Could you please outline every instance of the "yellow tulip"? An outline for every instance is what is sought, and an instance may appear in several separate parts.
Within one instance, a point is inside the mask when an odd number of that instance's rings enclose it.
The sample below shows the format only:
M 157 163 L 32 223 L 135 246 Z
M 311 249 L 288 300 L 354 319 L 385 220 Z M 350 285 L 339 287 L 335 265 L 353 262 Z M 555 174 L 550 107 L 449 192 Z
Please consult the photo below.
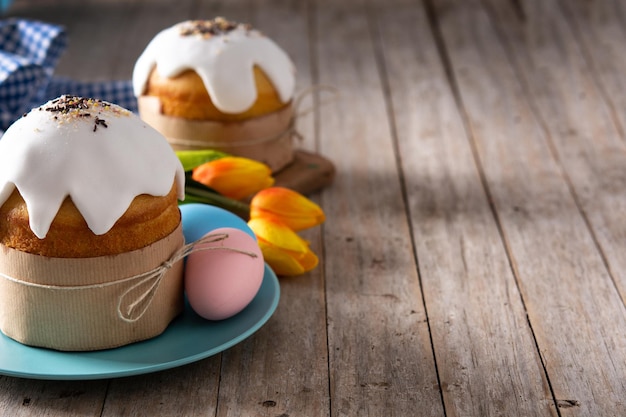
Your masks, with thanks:
M 298 276 L 315 268 L 319 262 L 317 256 L 311 251 L 307 242 L 301 238 L 291 229 L 281 222 L 264 218 L 253 218 L 247 223 L 254 232 L 257 237 L 259 246 L 262 251 L 265 262 L 267 262 L 277 275 L 288 276 Z
M 250 203 L 250 218 L 263 218 L 280 221 L 294 231 L 299 231 L 319 225 L 325 221 L 325 215 L 322 209 L 316 204 L 301 194 L 288 188 L 280 187 L 271 187 L 260 191 L 253 197 Z
M 246 158 L 240 157 L 229 156 L 211 161 L 194 168 L 192 174 L 192 179 L 205 185 L 225 196 L 236 200 L 240 200 L 261 190 L 272 186 L 275 180 L 271 175 L 271 169 L 263 163 Z

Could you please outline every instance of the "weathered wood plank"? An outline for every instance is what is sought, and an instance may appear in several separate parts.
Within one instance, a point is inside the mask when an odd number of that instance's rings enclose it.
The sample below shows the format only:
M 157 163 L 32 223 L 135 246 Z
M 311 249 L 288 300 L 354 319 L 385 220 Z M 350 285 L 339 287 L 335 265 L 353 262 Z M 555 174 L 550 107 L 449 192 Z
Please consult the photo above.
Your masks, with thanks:
M 421 278 L 447 416 L 528 415 L 556 415 L 554 405 L 520 296 L 495 219 L 489 204 L 463 123 L 447 78 L 425 9 L 419 5 L 397 6 L 391 7 L 378 6 L 373 13 L 378 16 L 402 164 L 414 234 Z
M 626 80 L 623 75 L 626 70 L 626 4 L 620 0 L 599 0 L 594 2 L 574 1 L 560 1 L 559 3 L 572 30 L 572 34 L 581 46 L 581 51 L 596 78 L 599 88 L 611 109 L 613 117 L 623 139 L 626 140 Z
M 0 380 L 0 415 L 20 417 L 24 416 L 37 417 L 49 416 L 70 417 L 79 417 L 100 416 L 108 385 L 107 381 L 42 381 L 8 377 L 2 376 Z
M 524 68 L 511 66 L 511 56 L 520 52 L 510 46 L 506 49 L 494 34 L 494 26 L 504 28 L 495 17 L 490 21 L 484 9 L 474 1 L 452 4 L 437 1 L 438 9 L 446 8 L 440 19 L 442 30 L 480 161 L 498 216 L 529 317 L 558 406 L 578 415 L 620 415 L 624 413 L 624 387 L 626 343 L 622 333 L 626 327 L 626 312 L 567 180 L 563 175 L 562 160 L 555 155 L 549 135 L 533 104 L 537 99 L 518 75 Z M 552 63 L 556 76 L 566 80 L 573 75 L 566 65 L 554 65 L 558 60 L 568 58 L 553 38 L 545 44 L 556 57 Z M 556 114 L 563 103 L 554 100 L 551 110 Z M 539 66 L 540 61 L 525 61 L 525 67 Z M 547 91 L 542 90 L 542 97 L 548 97 Z
M 337 169 L 336 181 L 322 193 L 328 217 L 324 230 L 328 328 L 329 334 L 331 414 L 343 416 L 382 415 L 443 415 L 440 393 L 434 367 L 431 344 L 413 255 L 411 237 L 402 194 L 382 84 L 371 39 L 372 35 L 365 9 L 355 5 L 348 6 L 334 2 L 319 2 L 316 18 L 319 82 L 340 88 L 340 100 L 320 108 L 320 152 L 334 156 Z
M 153 37 L 160 31 L 182 21 L 194 18 L 196 10 L 196 2 L 192 0 L 178 0 L 174 2 L 167 0 L 154 0 L 150 1 L 140 0 L 134 0 L 130 2 L 121 2 L 121 9 L 118 17 L 112 17 L 108 23 L 109 31 L 119 31 L 123 34 L 120 41 L 114 46 L 115 50 L 111 55 L 111 71 L 108 79 L 114 79 L 127 80 L 131 79 L 135 62 Z M 106 1 L 96 0 L 101 3 L 103 8 L 109 9 L 111 7 Z
M 257 334 L 223 354 L 178 369 L 112 381 L 56 382 L 0 377 L 0 414 L 5 415 L 299 415 L 577 415 L 625 415 L 626 299 L 625 217 L 626 71 L 624 3 L 618 0 L 570 1 L 423 0 L 433 8 L 442 32 L 444 56 L 449 56 L 461 112 L 453 100 L 421 2 L 409 0 L 330 1 L 234 0 L 228 2 L 117 0 L 18 0 L 10 12 L 67 25 L 71 43 L 56 73 L 82 79 L 128 79 L 135 59 L 156 31 L 186 18 L 220 15 L 254 23 L 284 46 L 297 62 L 299 90 L 317 82 L 339 87 L 341 99 L 302 119 L 298 126 L 305 138 L 300 147 L 331 157 L 338 169 L 335 183 L 316 196 L 329 217 L 324 227 L 305 233 L 322 262 L 316 271 L 295 279 L 281 279 L 282 298 L 276 314 Z
M 571 123 L 569 135 L 559 135 L 555 137 L 559 153 L 564 155 L 564 163 L 572 180 L 576 193 L 594 231 L 596 238 L 623 299 L 626 303 L 626 234 L 626 117 L 626 80 L 623 75 L 626 71 L 626 9 L 623 2 L 602 1 L 586 5 L 580 2 L 562 2 L 568 25 L 561 18 L 556 21 L 561 36 L 568 36 L 568 50 L 572 71 L 588 70 L 577 76 L 578 91 L 561 83 L 550 86 L 552 91 L 556 89 L 564 101 L 561 117 L 545 118 L 549 129 L 553 130 L 566 123 Z M 549 103 L 544 103 L 541 108 L 549 107 Z M 573 147 L 569 146 L 571 141 L 577 144 Z M 577 46 L 571 40 L 576 38 Z
M 258 416 L 297 415 L 316 416 L 328 416 L 330 412 L 328 389 L 328 362 L 324 286 L 324 260 L 319 227 L 300 234 L 310 241 L 312 250 L 321 257 L 320 265 L 313 271 L 303 276 L 291 278 L 281 278 L 281 300 L 275 314 L 265 327 L 251 338 L 223 354 L 218 416 L 254 415 Z M 288 1 L 229 2 L 221 12 L 226 17 L 251 23 L 280 45 L 291 57 L 297 68 L 297 91 L 312 85 L 309 40 L 309 11 L 306 3 L 300 4 Z M 296 143 L 298 147 L 316 150 L 312 117 L 298 121 L 298 128 L 305 140 Z
M 181 367 L 156 373 L 111 380 L 110 385 L 102 412 L 101 417 L 170 416 L 214 416 L 217 405 L 221 354 L 207 359 Z

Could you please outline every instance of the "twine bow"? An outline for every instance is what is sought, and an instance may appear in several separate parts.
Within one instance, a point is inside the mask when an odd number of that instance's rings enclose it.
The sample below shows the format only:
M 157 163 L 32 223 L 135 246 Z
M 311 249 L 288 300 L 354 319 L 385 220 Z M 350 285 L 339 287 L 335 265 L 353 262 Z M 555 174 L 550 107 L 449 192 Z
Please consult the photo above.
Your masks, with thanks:
M 241 253 L 254 258 L 258 257 L 255 253 L 229 247 L 221 246 L 217 247 L 209 246 L 198 246 L 200 245 L 222 241 L 228 238 L 228 233 L 219 233 L 215 234 L 209 234 L 192 243 L 184 245 L 172 254 L 170 258 L 154 269 L 145 273 L 129 278 L 140 280 L 122 293 L 118 300 L 117 312 L 119 318 L 126 322 L 134 322 L 140 319 L 144 315 L 152 301 L 161 282 L 165 275 L 175 264 L 194 252 L 210 250 L 226 250 Z M 149 286 L 124 308 L 124 302 L 127 297 L 130 297 L 132 292 L 147 284 Z
M 117 314 L 120 319 L 129 323 L 135 322 L 143 316 L 152 302 L 161 282 L 169 270 L 177 263 L 194 252 L 210 250 L 225 250 L 240 253 L 255 258 L 259 255 L 252 252 L 225 246 L 206 246 L 206 244 L 223 241 L 229 237 L 228 233 L 217 233 L 215 234 L 208 234 L 194 242 L 182 246 L 177 250 L 165 261 L 158 266 L 146 272 L 117 280 L 96 284 L 73 286 L 64 286 L 35 283 L 21 280 L 4 274 L 0 275 L 11 282 L 30 287 L 56 291 L 73 291 L 103 288 L 130 282 L 137 281 L 119 296 L 117 306 Z M 132 294 L 145 287 L 143 291 L 136 295 Z

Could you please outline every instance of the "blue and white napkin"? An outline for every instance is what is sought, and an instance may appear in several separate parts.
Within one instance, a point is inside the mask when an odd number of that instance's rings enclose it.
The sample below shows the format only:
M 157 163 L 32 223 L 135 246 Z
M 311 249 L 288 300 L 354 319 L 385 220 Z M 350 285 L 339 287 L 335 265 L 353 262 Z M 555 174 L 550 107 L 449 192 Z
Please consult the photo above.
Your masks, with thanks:
M 67 35 L 63 27 L 42 22 L 22 19 L 11 18 L 0 20 L 0 133 L 27 111 L 63 94 L 68 94 L 101 99 L 114 103 L 133 111 L 137 111 L 137 105 L 130 80 L 85 82 L 54 76 L 54 71 L 59 59 L 67 46 Z

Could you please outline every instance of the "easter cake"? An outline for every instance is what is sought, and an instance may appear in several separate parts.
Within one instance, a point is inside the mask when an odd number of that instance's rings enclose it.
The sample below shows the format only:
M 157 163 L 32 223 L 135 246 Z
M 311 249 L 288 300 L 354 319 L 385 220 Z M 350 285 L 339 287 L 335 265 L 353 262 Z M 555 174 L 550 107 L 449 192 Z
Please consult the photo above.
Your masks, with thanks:
M 136 62 L 133 73 L 133 88 L 138 100 L 141 117 L 166 136 L 174 149 L 217 149 L 237 155 L 259 160 L 269 165 L 276 172 L 293 161 L 292 131 L 293 125 L 293 99 L 295 84 L 295 67 L 286 53 L 269 38 L 249 25 L 229 21 L 221 17 L 211 20 L 198 20 L 182 22 L 158 33 L 147 46 Z
M 115 347 L 157 336 L 183 310 L 182 262 L 159 269 L 184 242 L 178 200 L 184 198 L 184 173 L 180 162 L 164 137 L 126 109 L 104 101 L 72 96 L 62 96 L 28 112 L 7 130 L 0 142 L 0 328 L 4 334 L 22 343 L 61 350 L 93 350 Z

